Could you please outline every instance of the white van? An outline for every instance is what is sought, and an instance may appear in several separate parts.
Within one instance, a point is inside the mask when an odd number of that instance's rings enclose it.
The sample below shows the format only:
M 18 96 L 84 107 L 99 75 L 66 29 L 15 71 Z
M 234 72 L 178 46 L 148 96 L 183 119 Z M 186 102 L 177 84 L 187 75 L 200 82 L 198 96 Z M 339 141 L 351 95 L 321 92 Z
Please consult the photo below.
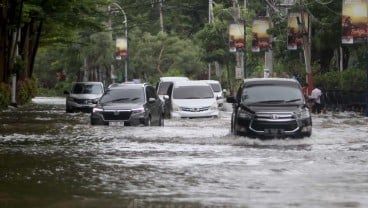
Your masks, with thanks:
M 210 85 L 201 81 L 179 81 L 174 83 L 173 88 L 171 96 L 171 118 L 185 118 L 208 117 L 218 117 L 219 113 L 217 101 L 212 89 Z
M 156 88 L 157 92 L 157 93 L 162 101 L 164 101 L 164 95 L 171 95 L 171 89 L 170 89 L 172 84 L 176 81 L 187 81 L 190 79 L 187 77 L 174 76 L 170 76 L 168 77 L 160 77 L 159 83 L 158 81 Z
M 200 80 L 202 81 L 209 84 L 212 88 L 214 92 L 215 96 L 217 100 L 218 106 L 220 109 L 223 108 L 224 102 L 224 94 L 226 91 L 227 90 L 223 90 L 221 85 L 219 81 L 215 80 Z

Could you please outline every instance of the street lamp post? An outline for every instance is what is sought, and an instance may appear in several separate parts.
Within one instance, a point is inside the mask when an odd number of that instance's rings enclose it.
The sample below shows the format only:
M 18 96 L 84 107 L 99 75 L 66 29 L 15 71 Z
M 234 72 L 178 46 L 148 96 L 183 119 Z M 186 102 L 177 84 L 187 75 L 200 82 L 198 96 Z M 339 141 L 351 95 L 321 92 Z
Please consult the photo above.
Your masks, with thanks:
M 127 41 L 127 51 L 128 49 L 128 32 L 127 23 L 128 25 L 127 20 L 126 14 L 125 12 L 120 5 L 114 2 L 113 4 L 112 2 L 112 5 L 118 8 L 123 15 L 124 16 L 124 20 L 123 24 L 124 22 L 125 32 L 125 37 Z M 128 80 L 128 55 L 125 59 L 125 70 L 124 74 L 125 82 L 129 81 Z

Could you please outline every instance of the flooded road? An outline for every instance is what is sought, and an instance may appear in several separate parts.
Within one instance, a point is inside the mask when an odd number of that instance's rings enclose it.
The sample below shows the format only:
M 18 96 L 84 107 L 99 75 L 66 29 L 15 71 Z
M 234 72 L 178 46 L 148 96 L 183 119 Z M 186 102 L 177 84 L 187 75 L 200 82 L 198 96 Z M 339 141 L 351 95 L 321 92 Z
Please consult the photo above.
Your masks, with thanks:
M 312 137 L 303 139 L 266 140 L 250 139 L 230 135 L 230 112 L 222 112 L 219 119 L 199 119 L 165 120 L 165 127 L 89 126 L 89 114 L 78 113 L 65 114 L 64 98 L 38 98 L 33 99 L 33 104 L 17 109 L 10 109 L 0 113 L 0 207 L 50 207 L 54 208 L 69 207 L 248 207 L 276 208 L 294 207 L 322 207 L 326 208 L 359 207 L 368 207 L 368 118 L 349 112 L 314 115 Z

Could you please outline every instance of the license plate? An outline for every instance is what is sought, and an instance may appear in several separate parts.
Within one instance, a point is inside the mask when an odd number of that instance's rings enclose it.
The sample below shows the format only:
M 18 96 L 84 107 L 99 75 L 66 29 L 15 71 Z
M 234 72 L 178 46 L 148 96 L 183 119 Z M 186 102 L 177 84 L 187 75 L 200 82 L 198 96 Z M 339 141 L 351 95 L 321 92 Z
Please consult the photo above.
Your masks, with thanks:
M 282 129 L 265 129 L 265 132 L 269 134 L 280 134 L 284 132 L 284 130 Z
M 109 126 L 124 126 L 124 122 L 109 122 Z

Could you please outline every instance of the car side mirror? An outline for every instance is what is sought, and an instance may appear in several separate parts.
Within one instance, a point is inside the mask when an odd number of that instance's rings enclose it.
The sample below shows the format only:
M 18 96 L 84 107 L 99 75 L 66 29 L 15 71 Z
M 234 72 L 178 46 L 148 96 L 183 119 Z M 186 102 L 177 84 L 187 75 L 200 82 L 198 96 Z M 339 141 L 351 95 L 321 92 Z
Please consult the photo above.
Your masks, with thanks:
M 64 90 L 64 94 L 67 95 L 71 94 L 70 93 L 68 90 Z
M 149 104 L 150 103 L 153 103 L 157 100 L 155 98 L 151 97 L 148 99 Z
M 169 100 L 171 98 L 167 95 L 164 95 L 163 98 L 165 100 Z

